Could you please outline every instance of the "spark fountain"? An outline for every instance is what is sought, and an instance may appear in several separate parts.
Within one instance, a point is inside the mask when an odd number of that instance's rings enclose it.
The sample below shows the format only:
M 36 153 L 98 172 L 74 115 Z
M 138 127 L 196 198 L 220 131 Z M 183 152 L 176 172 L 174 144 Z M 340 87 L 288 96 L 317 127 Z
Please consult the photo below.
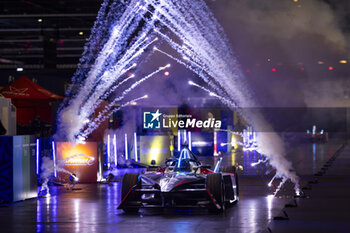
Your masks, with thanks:
M 57 138 L 74 142 L 89 135 L 97 126 L 105 115 L 118 109 L 113 106 L 117 102 L 122 100 L 128 96 L 126 95 L 146 80 L 148 76 L 133 83 L 125 78 L 127 71 L 134 69 L 143 61 L 148 47 L 160 40 L 167 43 L 180 58 L 156 48 L 149 53 L 166 55 L 195 73 L 214 91 L 209 91 L 229 107 L 238 111 L 249 125 L 256 129 L 261 125 L 270 133 L 260 133 L 257 137 L 258 151 L 267 158 L 269 162 L 276 170 L 276 176 L 284 180 L 289 179 L 295 184 L 295 191 L 299 191 L 298 178 L 292 170 L 291 163 L 286 160 L 284 146 L 282 140 L 260 114 L 246 114 L 235 107 L 258 107 L 241 72 L 237 67 L 237 62 L 223 30 L 203 0 L 147 0 L 111 1 L 104 0 L 79 64 L 77 71 L 73 77 L 73 85 L 66 93 L 69 98 L 64 103 L 59 112 Z M 92 114 L 100 102 L 111 94 L 111 91 L 120 95 L 110 102 L 103 114 L 90 122 Z M 149 75 L 157 73 L 163 66 Z
M 53 161 L 49 158 L 48 157 L 44 157 L 42 158 L 41 171 L 40 178 L 42 179 L 42 183 L 41 188 L 38 194 L 38 196 L 50 196 L 49 186 L 48 184 L 50 180 L 55 178 L 55 172 L 61 172 L 66 173 L 73 177 L 75 181 L 76 181 L 80 180 L 73 173 L 63 168 L 64 163 L 69 159 L 80 155 L 74 155 L 64 160 L 60 161 L 59 160 L 57 165 L 54 165 Z M 68 182 L 63 185 L 69 185 Z M 47 192 L 46 193 L 46 194 L 43 193 Z

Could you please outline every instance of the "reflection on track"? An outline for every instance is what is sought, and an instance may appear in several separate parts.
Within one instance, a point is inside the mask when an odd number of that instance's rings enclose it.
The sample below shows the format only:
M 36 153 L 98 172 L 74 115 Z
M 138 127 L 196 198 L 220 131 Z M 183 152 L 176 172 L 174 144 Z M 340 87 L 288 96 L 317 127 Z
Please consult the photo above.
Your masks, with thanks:
M 274 172 L 265 164 L 260 164 L 253 168 L 250 164 L 262 158 L 259 154 L 252 152 L 245 153 L 233 150 L 232 154 L 224 154 L 224 165 L 240 164 L 245 168 L 240 173 L 240 201 L 222 214 L 216 215 L 210 214 L 204 209 L 197 208 L 193 209 L 170 209 L 142 210 L 136 215 L 127 215 L 116 209 L 120 201 L 121 182 L 117 182 L 110 184 L 77 184 L 80 189 L 69 191 L 55 186 L 51 191 L 52 196 L 18 203 L 5 208 L 0 208 L 0 226 L 7 226 L 5 232 L 129 232 L 250 232 L 266 231 L 268 224 L 280 211 L 292 196 L 289 190 L 282 190 L 278 197 L 270 197 L 271 189 L 267 185 Z M 288 157 L 293 163 L 298 174 L 306 177 L 312 175 L 337 149 L 338 143 L 315 144 L 306 144 L 295 147 Z M 202 158 L 204 164 L 214 164 L 217 158 Z

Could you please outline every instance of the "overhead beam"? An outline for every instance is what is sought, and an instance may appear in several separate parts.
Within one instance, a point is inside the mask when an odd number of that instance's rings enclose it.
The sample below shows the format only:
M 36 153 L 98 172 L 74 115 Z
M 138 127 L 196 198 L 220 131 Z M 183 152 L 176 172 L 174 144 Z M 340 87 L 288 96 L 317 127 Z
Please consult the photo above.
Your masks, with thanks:
M 8 39 L 2 40 L 0 38 L 0 43 L 24 43 L 28 41 L 32 42 L 31 43 L 37 42 L 41 42 L 44 40 L 40 39 L 10 39 L 12 40 Z M 71 39 L 63 38 L 59 38 L 59 40 L 64 40 L 64 42 L 85 42 L 86 40 L 86 38 L 78 39 Z
M 0 15 L 0 19 L 11 18 L 43 18 L 62 17 L 66 17 L 64 18 L 71 17 L 95 17 L 98 15 L 95 13 L 81 13 L 63 14 L 59 14 L 55 13 L 57 14 L 2 14 Z
M 0 32 L 33 32 L 50 31 L 85 31 L 89 31 L 92 29 L 90 28 L 14 28 L 10 28 L 6 29 L 0 29 Z
M 18 64 L 0 64 L 0 70 L 3 69 L 18 69 L 16 68 L 21 67 L 25 70 L 32 69 L 43 69 L 45 68 L 44 65 L 40 64 L 28 64 L 24 65 Z M 58 69 L 75 69 L 77 68 L 77 64 L 57 64 L 56 67 Z
M 0 40 L 0 43 L 26 43 L 24 42 L 30 41 L 32 43 L 37 42 L 41 42 L 44 40 L 40 39 L 16 39 L 8 40 L 4 39 L 6 40 Z
M 44 50 L 44 48 L 0 48 L 0 53 L 7 53 L 16 52 L 14 53 L 20 52 L 24 52 L 28 51 L 33 52 L 40 52 Z M 55 49 L 58 51 L 78 51 L 83 50 L 83 47 L 59 47 Z

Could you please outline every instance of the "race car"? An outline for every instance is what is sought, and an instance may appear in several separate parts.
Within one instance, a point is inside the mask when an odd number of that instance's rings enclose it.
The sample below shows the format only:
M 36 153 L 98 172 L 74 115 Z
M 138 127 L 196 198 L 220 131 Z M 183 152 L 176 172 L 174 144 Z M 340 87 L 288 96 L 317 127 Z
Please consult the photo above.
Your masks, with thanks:
M 323 130 L 323 129 L 318 132 L 315 125 L 314 124 L 311 133 L 310 130 L 307 130 L 306 135 L 309 140 L 314 143 L 316 142 L 327 143 L 328 141 L 328 133 Z
M 179 155 L 167 160 L 164 167 L 151 164 L 143 174 L 129 173 L 125 174 L 122 181 L 121 202 L 117 209 L 122 209 L 127 213 L 135 213 L 141 208 L 164 207 L 174 207 L 178 208 L 197 207 L 204 207 L 211 211 L 220 212 L 225 210 L 225 207 L 238 201 L 239 200 L 238 177 L 234 166 L 225 167 L 220 169 L 222 158 L 219 159 L 215 166 L 215 170 L 210 170 L 210 166 L 204 166 L 190 150 L 186 147 L 181 150 Z

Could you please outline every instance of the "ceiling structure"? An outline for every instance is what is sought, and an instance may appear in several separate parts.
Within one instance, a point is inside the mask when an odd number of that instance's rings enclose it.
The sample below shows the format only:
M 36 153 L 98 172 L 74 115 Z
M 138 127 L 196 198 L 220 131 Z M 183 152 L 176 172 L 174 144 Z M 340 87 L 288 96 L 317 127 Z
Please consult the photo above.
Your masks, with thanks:
M 37 70 L 52 70 L 56 69 L 61 70 L 74 70 L 82 53 L 84 44 L 97 15 L 102 0 L 76 0 L 72 1 L 62 0 L 50 1 L 52 0 L 2 0 L 0 3 L 0 70 L 12 70 L 16 69 Z
M 76 69 L 80 57 L 82 53 L 85 42 L 90 33 L 91 28 L 96 18 L 99 9 L 103 0 L 2 0 L 0 2 L 0 70 L 20 71 L 24 70 L 28 71 L 51 70 L 72 71 Z M 346 23 L 342 22 L 343 30 L 348 30 L 348 25 L 350 4 L 346 4 L 348 0 L 324 0 L 334 9 L 340 14 L 342 14 Z M 339 12 L 339 8 L 344 10 Z

